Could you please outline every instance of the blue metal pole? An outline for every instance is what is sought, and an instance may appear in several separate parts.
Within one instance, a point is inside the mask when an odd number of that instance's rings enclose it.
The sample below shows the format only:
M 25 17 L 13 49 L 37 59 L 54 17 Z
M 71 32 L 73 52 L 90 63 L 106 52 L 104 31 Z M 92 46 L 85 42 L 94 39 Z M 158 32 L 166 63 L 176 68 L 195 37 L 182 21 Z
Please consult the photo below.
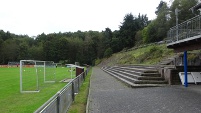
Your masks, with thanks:
M 185 83 L 184 81 L 185 87 L 188 87 L 188 83 L 187 70 L 187 51 L 184 51 L 184 70 L 185 76 L 184 77 Z

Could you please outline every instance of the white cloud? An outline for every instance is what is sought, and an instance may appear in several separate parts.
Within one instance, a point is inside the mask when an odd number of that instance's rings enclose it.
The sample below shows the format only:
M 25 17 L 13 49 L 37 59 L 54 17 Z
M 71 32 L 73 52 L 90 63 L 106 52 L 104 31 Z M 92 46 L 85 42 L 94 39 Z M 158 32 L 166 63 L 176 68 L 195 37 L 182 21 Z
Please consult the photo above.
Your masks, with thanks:
M 9 31 L 13 33 L 20 34 L 28 34 L 29 36 L 41 34 L 42 32 L 47 33 L 60 32 L 58 31 L 65 32 L 71 31 L 73 32 L 79 30 L 84 31 L 93 30 L 99 31 L 104 30 L 107 26 L 113 30 L 118 30 L 119 28 L 120 22 L 122 22 L 124 17 L 126 13 L 131 13 L 136 16 L 140 13 L 145 14 L 151 19 L 155 18 L 154 12 L 160 1 L 161 0 L 101 0 L 0 0 L 1 5 L 0 10 L 0 29 L 3 29 L 5 31 Z

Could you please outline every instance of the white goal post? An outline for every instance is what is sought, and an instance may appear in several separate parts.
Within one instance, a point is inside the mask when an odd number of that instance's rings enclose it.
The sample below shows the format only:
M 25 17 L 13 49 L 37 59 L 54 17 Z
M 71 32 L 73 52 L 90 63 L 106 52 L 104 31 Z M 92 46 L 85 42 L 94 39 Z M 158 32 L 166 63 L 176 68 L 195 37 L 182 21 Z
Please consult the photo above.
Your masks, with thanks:
M 55 65 L 53 61 L 46 61 L 28 60 L 20 60 L 20 91 L 21 93 L 25 93 L 30 92 L 30 93 L 34 92 L 38 92 L 40 91 L 39 88 L 40 87 L 45 83 L 54 83 L 56 78 L 55 71 L 56 66 Z

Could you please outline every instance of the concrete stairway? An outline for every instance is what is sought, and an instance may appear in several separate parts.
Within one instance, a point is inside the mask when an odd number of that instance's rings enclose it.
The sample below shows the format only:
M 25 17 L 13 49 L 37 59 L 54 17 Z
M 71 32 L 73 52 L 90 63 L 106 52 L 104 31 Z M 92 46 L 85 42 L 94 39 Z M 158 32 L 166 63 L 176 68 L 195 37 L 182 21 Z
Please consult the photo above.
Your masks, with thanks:
M 175 54 L 175 55 L 168 58 L 166 58 L 160 61 L 158 65 L 176 65 L 178 62 L 179 64 L 181 63 L 176 60 L 181 56 L 183 56 L 183 53 L 179 53 Z
M 167 84 L 167 80 L 166 82 L 162 76 L 161 78 L 161 76 L 155 68 L 154 66 L 114 66 L 112 67 L 102 67 L 102 70 L 111 75 L 115 77 L 128 85 L 132 87 L 150 87 L 163 86 Z

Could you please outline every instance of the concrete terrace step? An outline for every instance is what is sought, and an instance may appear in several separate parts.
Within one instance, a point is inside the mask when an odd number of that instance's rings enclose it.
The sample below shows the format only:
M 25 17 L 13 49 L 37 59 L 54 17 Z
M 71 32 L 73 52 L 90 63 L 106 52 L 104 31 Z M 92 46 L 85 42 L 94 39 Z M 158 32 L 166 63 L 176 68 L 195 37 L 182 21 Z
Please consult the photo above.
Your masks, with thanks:
M 138 80 L 134 82 L 136 83 L 134 84 L 167 84 L 167 81 L 162 81 L 148 80 Z
M 141 73 L 141 76 L 145 76 L 148 77 L 146 76 L 156 77 L 160 77 L 162 76 L 158 73 Z
M 127 76 L 123 74 L 121 74 L 117 72 L 110 70 L 106 70 L 106 71 L 116 75 L 117 76 L 118 76 L 124 79 L 133 83 L 135 83 L 135 82 L 137 79 Z
M 133 68 L 131 67 L 137 68 L 150 69 L 155 69 L 156 66 L 150 65 L 121 65 L 117 67 L 128 67 Z
M 125 67 L 113 66 L 115 67 L 111 67 L 109 68 L 121 69 L 134 71 L 139 72 L 150 73 L 154 73 L 159 72 L 154 68 L 148 68 L 150 69 L 142 67 L 141 68 L 137 67 L 139 68 L 133 67 Z
M 121 76 L 118 76 L 115 74 L 108 71 L 104 68 L 102 68 L 102 70 L 111 75 L 118 79 L 127 85 L 132 87 L 132 86 L 136 85 L 135 84 L 125 79 L 120 77 Z
M 124 71 L 120 70 L 116 70 L 111 68 L 109 69 L 112 70 L 122 74 L 126 74 L 124 75 L 140 80 L 164 80 L 164 78 L 160 77 L 160 74 L 157 74 L 157 78 L 156 75 L 152 76 L 141 76 L 141 74 L 144 75 L 141 73 L 136 73 L 138 74 L 131 72 L 133 71 L 128 71 L 122 70 Z
M 155 77 L 160 77 L 161 75 L 157 72 L 159 71 L 153 70 L 152 71 L 150 70 L 141 69 L 139 70 L 134 69 L 136 70 L 127 68 L 123 68 L 109 67 L 111 68 L 107 68 L 110 69 L 114 70 L 119 71 L 117 70 L 122 71 L 129 73 L 131 73 L 135 75 L 144 76 L 148 76 L 146 77 L 150 76 Z
M 106 69 L 104 70 L 108 72 L 109 72 L 117 76 L 119 76 L 119 77 L 124 79 L 135 84 L 165 84 L 168 82 L 161 80 L 140 80 L 136 78 L 131 77 L 124 74 L 122 74 L 118 72 L 112 70 Z
M 118 79 L 122 82 L 124 83 L 128 86 L 133 88 L 137 88 L 150 87 L 160 87 L 168 85 L 166 84 L 136 84 L 127 80 L 120 77 L 115 74 L 112 73 L 106 70 L 104 69 L 106 68 L 102 68 L 102 70 L 111 75 Z

